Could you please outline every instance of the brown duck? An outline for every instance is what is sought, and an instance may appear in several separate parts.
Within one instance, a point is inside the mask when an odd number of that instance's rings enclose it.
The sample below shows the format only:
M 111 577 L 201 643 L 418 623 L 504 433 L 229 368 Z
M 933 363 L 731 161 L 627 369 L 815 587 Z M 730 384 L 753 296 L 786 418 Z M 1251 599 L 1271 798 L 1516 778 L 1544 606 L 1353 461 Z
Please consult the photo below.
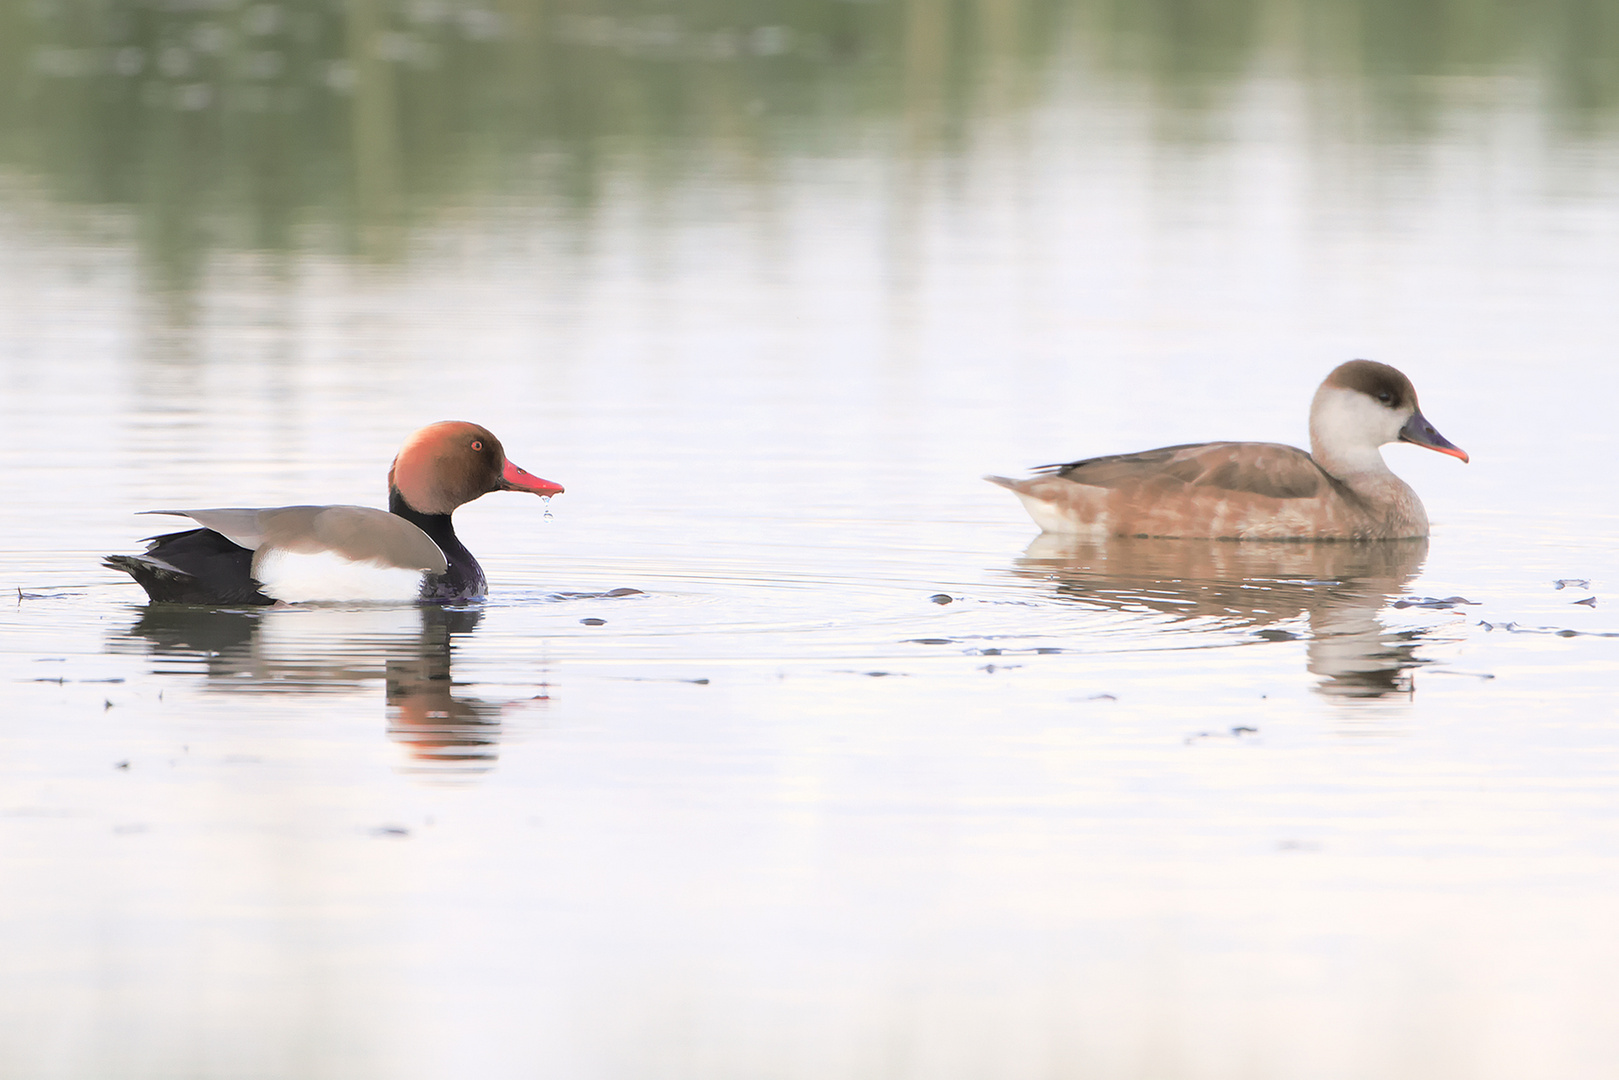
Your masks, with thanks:
M 1468 454 L 1445 439 L 1422 414 L 1412 381 L 1391 365 L 1356 359 L 1334 369 L 1316 391 L 1310 413 L 1311 452 L 1278 443 L 1224 442 L 1181 445 L 1041 467 L 1033 478 L 1019 481 L 994 476 L 986 478 L 1015 492 L 1044 532 L 1098 539 L 1114 536 L 1313 541 L 1421 538 L 1429 535 L 1428 517 L 1415 491 L 1389 470 L 1378 447 L 1394 441 L 1410 442 L 1468 461 Z

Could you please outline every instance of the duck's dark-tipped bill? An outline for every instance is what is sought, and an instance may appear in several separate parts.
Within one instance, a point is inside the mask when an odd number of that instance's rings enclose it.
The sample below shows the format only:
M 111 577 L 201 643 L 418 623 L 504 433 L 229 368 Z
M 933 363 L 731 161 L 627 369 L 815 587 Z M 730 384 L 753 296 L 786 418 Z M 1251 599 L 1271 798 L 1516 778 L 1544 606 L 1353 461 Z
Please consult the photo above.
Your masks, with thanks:
M 1464 462 L 1471 460 L 1467 453 L 1444 438 L 1419 411 L 1414 413 L 1400 431 L 1399 439 L 1458 458 Z
M 508 460 L 503 467 L 500 490 L 528 492 L 544 496 L 548 496 L 563 493 L 564 488 L 560 485 L 533 475 Z

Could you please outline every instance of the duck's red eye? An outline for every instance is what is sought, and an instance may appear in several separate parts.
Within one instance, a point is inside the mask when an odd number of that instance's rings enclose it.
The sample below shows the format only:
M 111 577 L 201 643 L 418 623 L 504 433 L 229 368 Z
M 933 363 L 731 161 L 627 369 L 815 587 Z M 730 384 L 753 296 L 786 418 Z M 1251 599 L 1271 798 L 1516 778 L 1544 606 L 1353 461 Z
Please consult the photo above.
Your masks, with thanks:
M 471 445 L 471 448 L 476 452 L 483 450 L 483 443 L 479 440 L 474 440 Z

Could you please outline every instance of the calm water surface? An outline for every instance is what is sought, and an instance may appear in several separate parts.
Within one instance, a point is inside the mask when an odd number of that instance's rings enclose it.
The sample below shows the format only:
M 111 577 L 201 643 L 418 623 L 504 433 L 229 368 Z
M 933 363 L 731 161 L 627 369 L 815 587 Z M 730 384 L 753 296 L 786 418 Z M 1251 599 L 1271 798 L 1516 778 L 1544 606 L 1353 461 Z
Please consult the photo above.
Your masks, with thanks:
M 1618 1055 L 1619 636 L 1614 355 L 1619 348 L 1619 152 L 1612 81 L 1568 75 L 1614 62 L 1602 33 L 1566 34 L 1540 67 L 1513 24 L 1401 28 L 1378 5 L 1234 8 L 1220 35 L 1081 5 L 1027 3 L 966 27 L 906 5 L 781 5 L 775 19 L 585 5 L 571 22 L 450 5 L 355 5 L 369 51 L 292 4 L 177 10 L 86 29 L 49 4 L 2 35 L 19 76 L 0 124 L 0 630 L 0 1075 L 23 1077 L 1606 1077 Z M 1358 355 L 1399 365 L 1471 465 L 1406 446 L 1385 451 L 1435 520 L 1430 542 L 1380 545 L 1079 544 L 1038 537 L 1016 502 L 981 474 L 1207 437 L 1305 442 L 1309 395 L 1331 366 Z M 149 507 L 383 501 L 388 460 L 411 429 L 451 416 L 486 423 L 521 465 L 568 487 L 554 502 L 490 495 L 457 518 L 492 583 L 482 608 L 157 609 L 98 559 L 154 532 Z

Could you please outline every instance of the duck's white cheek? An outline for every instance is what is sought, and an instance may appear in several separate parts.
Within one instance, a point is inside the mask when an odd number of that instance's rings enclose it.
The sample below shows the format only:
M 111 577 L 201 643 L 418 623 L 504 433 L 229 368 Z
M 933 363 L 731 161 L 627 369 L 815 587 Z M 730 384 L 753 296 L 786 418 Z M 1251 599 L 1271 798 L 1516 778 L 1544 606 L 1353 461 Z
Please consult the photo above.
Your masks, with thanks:
M 1340 474 L 1344 472 L 1382 471 L 1386 468 L 1377 447 L 1397 440 L 1406 417 L 1365 394 L 1336 388 L 1324 391 L 1312 416 L 1312 434 Z
M 256 573 L 265 593 L 275 599 L 286 603 L 348 601 L 409 603 L 418 599 L 423 579 L 422 571 L 355 562 L 334 553 L 300 554 L 279 551 L 270 553 L 261 561 Z

